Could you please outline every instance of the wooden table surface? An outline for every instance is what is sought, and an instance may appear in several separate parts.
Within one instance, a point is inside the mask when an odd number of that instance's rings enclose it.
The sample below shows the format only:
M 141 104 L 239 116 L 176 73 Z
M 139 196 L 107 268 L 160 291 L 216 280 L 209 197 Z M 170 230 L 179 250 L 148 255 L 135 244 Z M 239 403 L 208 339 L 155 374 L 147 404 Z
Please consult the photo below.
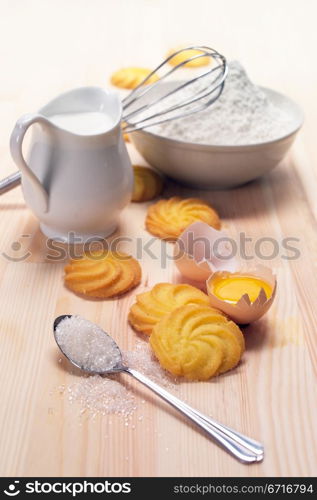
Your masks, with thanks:
M 285 237 L 295 238 L 300 257 L 287 261 L 281 252 L 266 264 L 273 267 L 278 277 L 278 297 L 267 316 L 245 329 L 247 350 L 242 364 L 231 373 L 205 383 L 181 384 L 180 393 L 191 404 L 219 420 L 263 442 L 267 454 L 261 464 L 246 466 L 239 463 L 212 443 L 177 414 L 140 387 L 135 388 L 137 400 L 144 399 L 141 422 L 139 409 L 133 416 L 134 428 L 115 416 L 79 417 L 80 407 L 69 404 L 55 389 L 61 385 L 69 385 L 73 379 L 63 364 L 59 364 L 51 330 L 54 317 L 63 312 L 79 313 L 109 329 L 123 348 L 134 348 L 137 336 L 127 325 L 126 316 L 135 292 L 115 301 L 93 302 L 76 297 L 63 287 L 63 263 L 48 262 L 46 240 L 24 202 L 20 187 L 0 199 L 0 336 L 1 382 L 0 475 L 69 476 L 309 476 L 317 474 L 317 387 L 316 296 L 317 286 L 316 251 L 317 182 L 316 178 L 317 72 L 314 61 L 317 38 L 315 1 L 267 0 L 262 5 L 250 0 L 194 1 L 137 0 L 129 1 L 0 0 L 0 110 L 1 132 L 0 141 L 1 177 L 16 170 L 9 153 L 8 143 L 13 124 L 22 113 L 34 111 L 56 94 L 72 87 L 90 84 L 106 85 L 111 71 L 124 65 L 154 66 L 170 47 L 184 43 L 200 43 L 213 45 L 228 56 L 242 61 L 255 81 L 286 93 L 301 105 L 306 115 L 306 122 L 288 158 L 271 174 L 253 183 L 230 191 L 196 192 L 170 182 L 164 195 L 194 195 L 210 201 L 218 210 L 229 233 L 235 238 L 242 232 L 252 239 L 251 248 L 260 237 L 270 237 L 281 243 Z M 143 225 L 147 204 L 130 204 L 121 216 L 120 234 L 149 240 Z M 143 276 L 140 290 L 157 282 L 179 280 L 172 261 L 165 270 L 145 256 L 142 262 Z M 133 161 L 142 161 L 130 147 Z M 27 252 L 31 253 L 27 259 L 19 260 Z M 272 251 L 268 241 L 265 252 Z

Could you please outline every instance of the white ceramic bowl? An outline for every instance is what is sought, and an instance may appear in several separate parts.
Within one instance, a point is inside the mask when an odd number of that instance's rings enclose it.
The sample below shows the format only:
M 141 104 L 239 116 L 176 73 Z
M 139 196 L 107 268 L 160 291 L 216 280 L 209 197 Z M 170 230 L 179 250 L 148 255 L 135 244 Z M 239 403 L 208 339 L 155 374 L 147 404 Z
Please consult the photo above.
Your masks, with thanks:
M 217 189 L 233 187 L 250 181 L 270 171 L 282 161 L 293 142 L 297 133 L 303 122 L 303 113 L 296 103 L 287 97 L 277 92 L 267 88 L 261 87 L 273 103 L 279 107 L 287 110 L 290 115 L 290 120 L 294 125 L 291 131 L 287 135 L 268 142 L 250 145 L 228 146 L 216 146 L 191 143 L 170 139 L 145 130 L 136 131 L 131 134 L 131 139 L 136 148 L 150 165 L 155 167 L 166 175 L 184 184 L 203 189 Z M 177 82 L 166 82 L 161 86 L 160 93 L 172 88 Z

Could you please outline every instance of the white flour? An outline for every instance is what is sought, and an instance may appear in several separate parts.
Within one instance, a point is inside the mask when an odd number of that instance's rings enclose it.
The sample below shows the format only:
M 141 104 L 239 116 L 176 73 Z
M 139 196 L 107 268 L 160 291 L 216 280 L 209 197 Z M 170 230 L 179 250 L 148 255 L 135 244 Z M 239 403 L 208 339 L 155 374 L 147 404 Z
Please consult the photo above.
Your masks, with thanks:
M 229 72 L 223 92 L 219 99 L 212 105 L 204 111 L 179 119 L 154 126 L 148 130 L 157 134 L 182 141 L 214 145 L 232 145 L 253 144 L 276 139 L 292 131 L 294 125 L 290 115 L 287 110 L 276 107 L 268 98 L 264 92 L 250 81 L 244 69 L 238 61 L 229 62 Z M 203 88 L 207 85 L 201 80 L 194 84 L 196 88 L 192 86 L 190 91 L 186 88 L 169 98 L 168 105 L 177 104 L 191 93 Z M 159 105 L 162 110 L 166 106 L 167 100 Z

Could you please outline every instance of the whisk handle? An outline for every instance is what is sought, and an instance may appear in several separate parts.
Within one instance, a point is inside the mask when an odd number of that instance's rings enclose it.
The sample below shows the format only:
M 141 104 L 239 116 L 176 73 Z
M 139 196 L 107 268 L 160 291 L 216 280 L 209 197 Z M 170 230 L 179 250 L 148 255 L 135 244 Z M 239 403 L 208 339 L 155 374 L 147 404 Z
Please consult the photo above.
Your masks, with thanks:
M 18 171 L 14 173 L 5 178 L 0 181 L 0 195 L 1 195 L 14 188 L 19 185 L 20 185 L 21 181 L 21 173 Z
M 131 375 L 140 382 L 149 388 L 157 394 L 164 400 L 172 406 L 177 409 L 207 433 L 207 435 L 219 444 L 238 460 L 244 463 L 248 463 L 258 462 L 262 460 L 264 456 L 264 450 L 261 444 L 217 422 L 201 413 L 188 405 L 161 387 L 145 376 L 134 369 L 126 367 L 125 372 Z

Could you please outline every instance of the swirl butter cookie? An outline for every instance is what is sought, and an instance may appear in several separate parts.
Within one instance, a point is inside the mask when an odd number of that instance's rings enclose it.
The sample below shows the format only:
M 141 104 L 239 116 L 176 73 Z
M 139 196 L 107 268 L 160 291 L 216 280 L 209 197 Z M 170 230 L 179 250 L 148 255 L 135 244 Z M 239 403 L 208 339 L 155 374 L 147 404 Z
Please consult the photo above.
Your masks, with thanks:
M 131 325 L 138 331 L 147 334 L 151 334 L 153 328 L 162 317 L 181 305 L 190 304 L 202 305 L 209 306 L 209 298 L 205 293 L 191 285 L 183 284 L 159 283 L 154 286 L 151 290 L 137 295 L 135 303 L 131 306 L 128 318 Z
M 178 308 L 163 317 L 154 327 L 150 338 L 150 344 L 162 367 L 174 375 L 182 376 L 190 380 L 205 380 L 234 368 L 238 363 L 244 351 L 244 337 L 238 326 L 217 311 L 209 307 L 193 305 L 186 305 Z
M 141 269 L 139 263 L 132 257 L 122 252 L 96 251 L 85 255 L 78 259 L 72 259 L 65 268 L 65 283 L 68 288 L 76 293 L 91 297 L 100 298 L 111 298 L 122 294 L 133 288 L 139 284 L 141 279 Z
M 134 89 L 151 73 L 150 69 L 139 67 L 127 67 L 119 70 L 112 74 L 110 81 L 114 85 L 120 88 L 129 89 Z M 153 74 L 145 84 L 151 84 L 155 82 L 159 79 L 158 75 Z
M 134 176 L 134 185 L 132 197 L 132 201 L 138 202 L 147 201 L 151 200 L 156 197 L 161 193 L 163 186 L 163 181 L 160 175 L 150 168 L 135 165 L 133 166 Z
M 178 197 L 171 197 L 173 198 L 161 200 L 149 207 L 145 223 L 147 230 L 152 234 L 160 238 L 173 241 L 177 239 L 184 230 L 191 224 L 198 221 L 204 222 L 216 229 L 220 229 L 221 225 L 219 217 L 217 213 L 212 207 L 202 200 L 195 198 L 189 198 L 185 199 Z

